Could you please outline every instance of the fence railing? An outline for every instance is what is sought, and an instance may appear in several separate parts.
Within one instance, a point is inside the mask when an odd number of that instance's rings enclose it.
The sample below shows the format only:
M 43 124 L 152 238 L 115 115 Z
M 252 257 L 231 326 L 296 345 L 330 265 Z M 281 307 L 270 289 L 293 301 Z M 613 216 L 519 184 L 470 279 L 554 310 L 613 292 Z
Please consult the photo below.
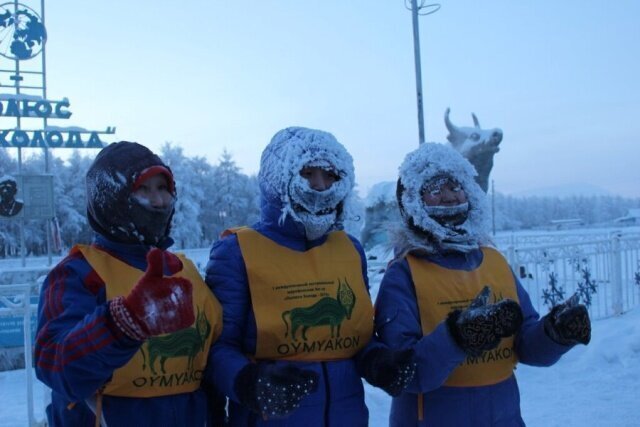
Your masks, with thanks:
M 503 250 L 514 272 L 528 292 L 535 307 L 543 315 L 552 305 L 578 292 L 582 302 L 588 305 L 592 320 L 620 314 L 629 309 L 640 304 L 640 235 L 630 235 L 626 236 L 615 233 L 606 238 L 519 247 L 510 246 Z
M 588 304 L 591 318 L 596 319 L 620 314 L 640 304 L 640 233 L 623 234 L 614 233 L 606 235 L 581 235 L 581 239 L 538 237 L 537 244 L 499 246 L 514 272 L 529 294 L 533 304 L 540 314 L 544 315 L 552 304 L 565 299 L 577 291 L 581 296 L 582 302 Z M 31 314 L 35 307 L 31 301 L 33 284 L 0 285 L 0 316 L 24 316 L 25 371 L 27 375 L 27 384 L 29 425 L 38 425 L 34 419 L 32 365 Z M 371 259 L 369 263 L 369 274 L 373 298 L 377 293 L 377 286 L 386 268 L 388 259 Z M 199 269 L 203 270 L 207 260 L 208 248 L 189 251 L 188 256 L 196 262 Z
M 513 271 L 527 291 L 536 310 L 543 316 L 553 304 L 560 302 L 578 291 L 582 302 L 588 305 L 591 319 L 598 319 L 620 314 L 640 304 L 640 233 L 608 233 L 559 233 L 529 236 L 523 239 L 513 239 L 509 243 L 518 242 L 522 244 L 516 245 L 499 246 L 499 249 L 507 259 Z M 373 298 L 377 293 L 377 286 L 382 277 L 388 260 L 384 259 L 369 260 L 368 270 Z M 530 242 L 526 246 L 523 242 Z

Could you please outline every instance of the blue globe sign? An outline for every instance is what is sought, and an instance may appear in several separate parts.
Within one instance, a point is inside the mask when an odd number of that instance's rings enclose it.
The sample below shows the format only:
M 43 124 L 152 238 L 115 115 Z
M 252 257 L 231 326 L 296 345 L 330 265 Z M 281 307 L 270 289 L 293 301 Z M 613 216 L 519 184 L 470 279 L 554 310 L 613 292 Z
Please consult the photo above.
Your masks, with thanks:
M 0 55 L 13 60 L 26 60 L 35 57 L 41 52 L 46 40 L 46 30 L 41 18 L 33 9 L 19 3 L 5 3 L 0 5 Z

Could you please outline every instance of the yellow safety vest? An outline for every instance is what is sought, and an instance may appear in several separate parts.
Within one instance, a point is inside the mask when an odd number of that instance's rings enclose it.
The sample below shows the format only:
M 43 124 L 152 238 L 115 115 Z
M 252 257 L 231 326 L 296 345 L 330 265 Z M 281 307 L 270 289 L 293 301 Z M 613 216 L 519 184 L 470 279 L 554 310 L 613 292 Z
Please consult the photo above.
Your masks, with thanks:
M 469 271 L 448 269 L 408 254 L 407 258 L 415 287 L 423 334 L 428 335 L 446 318 L 450 311 L 466 308 L 485 285 L 489 285 L 493 293 L 493 302 L 508 298 L 518 302 L 517 290 L 511 270 L 501 254 L 492 248 L 482 247 L 483 261 L 476 269 Z M 513 337 L 503 338 L 497 348 L 487 351 L 477 357 L 468 356 L 451 374 L 444 384 L 448 386 L 481 386 L 495 384 L 510 377 L 517 362 Z
M 181 254 L 177 254 L 183 264 L 183 269 L 174 277 L 184 277 L 191 281 L 193 288 L 193 307 L 196 318 L 191 327 L 172 333 L 149 338 L 127 364 L 114 371 L 113 377 L 105 386 L 102 394 L 126 397 L 152 397 L 192 392 L 199 388 L 210 347 L 220 334 L 222 329 L 222 310 L 220 304 L 204 282 L 193 263 Z M 76 245 L 71 252 L 80 251 L 91 266 L 105 283 L 107 300 L 127 295 L 145 272 L 128 265 L 94 246 Z
M 319 361 L 337 360 L 350 358 L 368 343 L 373 331 L 373 306 L 362 276 L 361 257 L 345 232 L 333 232 L 329 234 L 326 242 L 303 253 L 285 247 L 248 228 L 230 230 L 237 235 L 247 271 L 252 302 L 257 328 L 256 358 Z

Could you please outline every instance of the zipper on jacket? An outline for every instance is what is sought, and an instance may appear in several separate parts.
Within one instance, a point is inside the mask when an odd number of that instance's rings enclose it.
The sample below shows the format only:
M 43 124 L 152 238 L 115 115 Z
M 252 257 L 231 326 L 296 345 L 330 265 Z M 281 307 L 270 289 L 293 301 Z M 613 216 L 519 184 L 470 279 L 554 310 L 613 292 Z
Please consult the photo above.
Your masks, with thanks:
M 321 362 L 325 387 L 325 393 L 324 416 L 324 426 L 329 427 L 329 416 L 330 394 L 331 394 L 330 389 L 329 376 L 327 371 L 326 362 Z

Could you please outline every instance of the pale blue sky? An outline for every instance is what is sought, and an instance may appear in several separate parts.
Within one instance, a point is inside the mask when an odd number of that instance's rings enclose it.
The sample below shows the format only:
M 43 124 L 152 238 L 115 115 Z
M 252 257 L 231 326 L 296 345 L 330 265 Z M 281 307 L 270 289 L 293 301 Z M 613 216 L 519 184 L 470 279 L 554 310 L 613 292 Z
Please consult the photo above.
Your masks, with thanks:
M 69 97 L 73 114 L 71 120 L 51 124 L 81 126 L 96 129 L 117 125 L 116 139 L 135 140 L 157 150 L 166 140 L 183 146 L 186 155 L 204 155 L 214 163 L 226 147 L 245 173 L 257 173 L 261 151 L 276 131 L 292 124 L 332 131 L 353 155 L 361 195 L 376 182 L 395 179 L 400 162 L 408 151 L 418 147 L 411 17 L 402 0 L 279 0 L 245 1 L 56 0 L 46 2 L 48 88 L 50 99 Z M 427 140 L 445 142 L 444 110 L 450 106 L 453 123 L 470 126 L 473 111 L 484 127 L 501 127 L 505 134 L 492 174 L 498 192 L 513 193 L 549 186 L 588 183 L 621 195 L 640 197 L 640 45 L 640 2 L 634 0 L 602 1 L 512 1 L 442 0 L 439 13 L 420 18 L 425 116 Z

